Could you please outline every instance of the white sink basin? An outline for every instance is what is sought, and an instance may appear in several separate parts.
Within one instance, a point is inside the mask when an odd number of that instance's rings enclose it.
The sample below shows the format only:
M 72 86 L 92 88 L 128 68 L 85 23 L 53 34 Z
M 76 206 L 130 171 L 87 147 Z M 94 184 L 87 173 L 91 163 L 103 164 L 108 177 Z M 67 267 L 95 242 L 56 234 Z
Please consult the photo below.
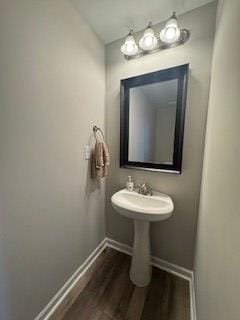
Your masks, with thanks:
M 148 285 L 151 279 L 151 260 L 150 237 L 150 222 L 165 220 L 171 216 L 174 209 L 174 205 L 172 200 L 168 195 L 156 192 L 153 192 L 152 196 L 141 195 L 134 191 L 130 192 L 125 189 L 114 194 L 111 199 L 113 206 L 117 212 L 126 217 L 134 220 L 134 239 L 132 259 L 130 273 L 130 278 L 133 283 L 140 287 L 144 287 Z
M 168 195 L 156 192 L 153 192 L 153 196 L 147 196 L 139 194 L 135 191 L 131 192 L 124 189 L 114 194 L 111 199 L 113 207 L 121 214 L 129 218 L 136 219 L 147 221 L 159 221 L 164 220 L 170 217 L 173 211 L 174 207 L 172 200 Z

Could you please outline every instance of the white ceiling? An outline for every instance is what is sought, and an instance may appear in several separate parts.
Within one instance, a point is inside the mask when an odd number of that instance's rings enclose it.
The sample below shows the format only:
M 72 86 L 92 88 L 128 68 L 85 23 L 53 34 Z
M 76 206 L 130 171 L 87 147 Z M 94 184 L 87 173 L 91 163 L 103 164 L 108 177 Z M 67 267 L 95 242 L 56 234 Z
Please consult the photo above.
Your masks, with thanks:
M 155 24 L 165 20 L 175 11 L 179 14 L 186 12 L 206 4 L 215 1 L 213 0 L 70 0 L 90 24 L 95 31 L 103 41 L 105 43 L 111 42 L 125 36 L 131 27 L 136 31 L 143 30 L 148 21 L 152 21 Z

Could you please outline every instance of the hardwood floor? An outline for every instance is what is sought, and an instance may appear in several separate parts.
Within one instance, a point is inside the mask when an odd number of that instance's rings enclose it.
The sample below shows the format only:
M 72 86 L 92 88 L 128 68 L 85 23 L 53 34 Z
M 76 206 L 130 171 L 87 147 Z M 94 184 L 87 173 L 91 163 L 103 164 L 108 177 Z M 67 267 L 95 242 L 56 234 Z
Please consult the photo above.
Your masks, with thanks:
M 153 267 L 152 280 L 148 287 L 144 288 L 140 288 L 133 285 L 129 279 L 130 257 L 124 254 L 108 248 L 102 254 L 98 263 L 96 264 L 95 269 L 85 283 L 78 296 L 68 310 L 64 312 L 64 316 L 57 317 L 66 320 L 160 320 L 190 320 L 190 304 L 189 283 L 185 280 Z

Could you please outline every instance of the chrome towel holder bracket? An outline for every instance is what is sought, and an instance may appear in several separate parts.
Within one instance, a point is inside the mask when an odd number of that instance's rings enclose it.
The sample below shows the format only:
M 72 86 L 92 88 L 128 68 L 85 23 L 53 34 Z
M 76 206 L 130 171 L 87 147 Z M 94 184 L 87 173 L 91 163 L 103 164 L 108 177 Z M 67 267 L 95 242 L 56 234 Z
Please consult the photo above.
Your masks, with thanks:
M 93 131 L 95 139 L 97 140 L 97 133 L 98 131 L 101 133 L 103 140 L 104 138 L 104 134 L 101 128 L 100 128 L 95 125 L 93 127 Z

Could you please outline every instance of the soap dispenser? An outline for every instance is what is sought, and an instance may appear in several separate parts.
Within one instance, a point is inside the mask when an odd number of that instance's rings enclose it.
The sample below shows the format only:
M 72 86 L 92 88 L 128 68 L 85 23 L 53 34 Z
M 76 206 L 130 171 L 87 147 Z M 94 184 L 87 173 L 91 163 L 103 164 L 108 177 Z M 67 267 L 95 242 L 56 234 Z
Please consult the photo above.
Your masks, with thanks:
M 128 180 L 126 184 L 126 189 L 129 191 L 133 191 L 134 187 L 134 182 L 132 181 L 132 177 L 130 176 L 128 176 Z

